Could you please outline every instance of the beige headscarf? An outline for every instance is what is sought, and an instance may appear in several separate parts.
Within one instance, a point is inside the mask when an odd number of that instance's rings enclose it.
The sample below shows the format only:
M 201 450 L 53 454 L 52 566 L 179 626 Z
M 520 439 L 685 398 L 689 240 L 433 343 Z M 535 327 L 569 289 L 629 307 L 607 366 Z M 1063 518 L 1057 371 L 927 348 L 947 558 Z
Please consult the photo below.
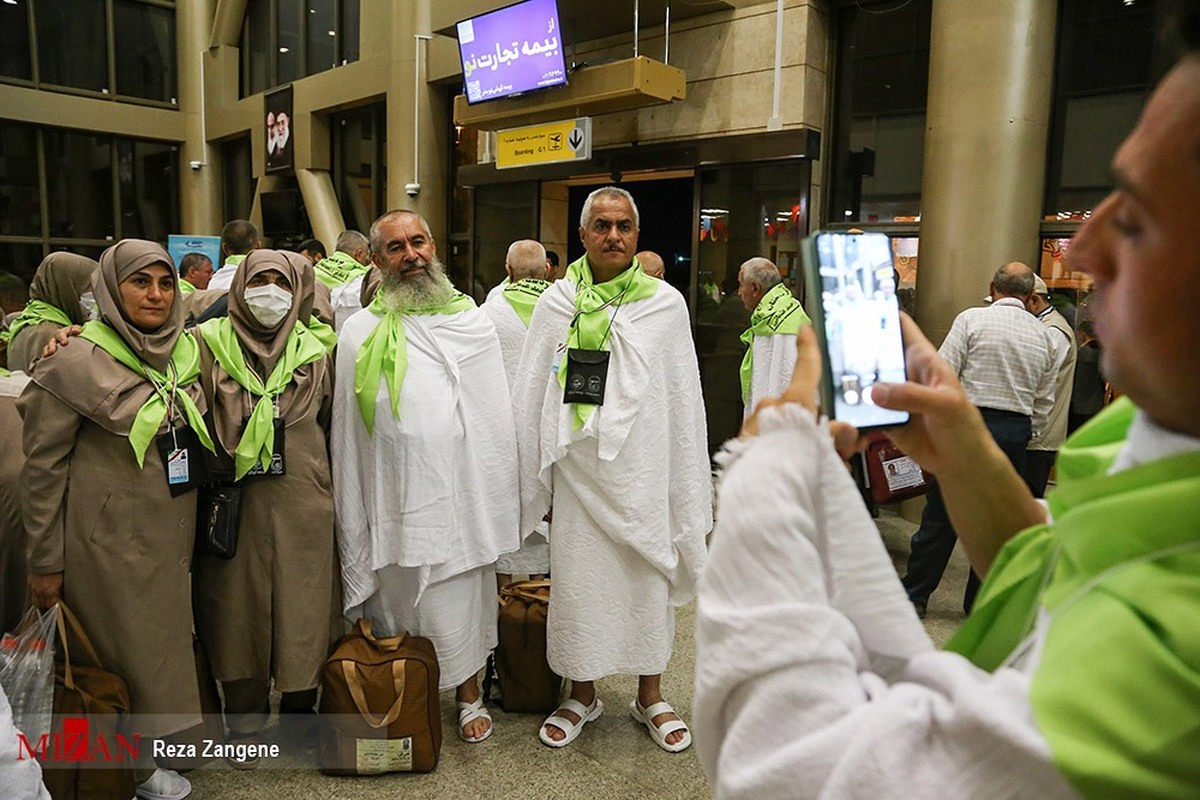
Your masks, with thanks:
M 148 381 L 121 364 L 92 342 L 76 337 L 52 356 L 41 360 L 33 367 L 32 380 L 81 414 L 112 433 L 128 435 L 136 416 L 155 389 Z M 166 368 L 172 351 L 182 331 L 181 303 L 177 291 L 165 324 L 151 333 L 141 332 L 127 320 L 120 303 L 119 283 L 141 268 L 160 262 L 174 272 L 174 264 L 166 250 L 154 242 L 126 239 L 105 250 L 93 278 L 92 288 L 102 320 L 116 332 L 139 358 L 160 371 Z M 202 413 L 207 409 L 199 381 L 197 381 L 181 389 L 189 395 Z
M 264 383 L 279 360 L 292 330 L 298 322 L 307 323 L 312 313 L 315 293 L 315 274 L 308 259 L 294 252 L 259 249 L 251 252 L 234 273 L 229 292 L 229 320 L 247 358 L 247 363 Z M 213 422 L 222 447 L 232 455 L 241 439 L 243 427 L 258 400 L 233 379 L 215 360 L 212 369 L 213 403 Z M 287 315 L 275 328 L 267 329 L 253 316 L 245 302 L 246 287 L 251 278 L 265 271 L 275 271 L 287 278 L 293 289 L 293 304 Z M 328 361 L 324 358 L 297 368 L 291 382 L 279 397 L 279 412 L 286 426 L 305 418 L 315 396 L 321 389 Z
M 46 257 L 39 266 L 30 287 L 30 299 L 45 302 L 62 311 L 72 324 L 81 324 L 85 321 L 80 302 L 80 295 L 90 290 L 92 275 L 98 265 L 96 261 L 74 253 L 56 252 Z M 12 368 L 27 370 L 32 362 L 39 357 L 48 339 L 59 326 L 54 323 L 44 322 L 22 328 L 10 341 L 8 351 L 8 361 Z
M 177 274 L 173 259 L 162 246 L 146 240 L 126 239 L 103 251 L 99 269 L 94 275 L 92 288 L 101 319 L 117 333 L 140 359 L 160 371 L 165 370 L 176 342 L 183 329 L 183 312 L 177 289 L 165 323 L 153 332 L 142 332 L 130 322 L 121 304 L 119 284 L 137 271 L 159 262 L 168 268 L 173 276 Z
M 85 321 L 79 297 L 91 289 L 92 275 L 98 265 L 96 261 L 81 255 L 65 252 L 55 252 L 47 256 L 38 267 L 29 289 L 30 299 L 40 300 L 61 310 L 73 324 L 82 325 Z

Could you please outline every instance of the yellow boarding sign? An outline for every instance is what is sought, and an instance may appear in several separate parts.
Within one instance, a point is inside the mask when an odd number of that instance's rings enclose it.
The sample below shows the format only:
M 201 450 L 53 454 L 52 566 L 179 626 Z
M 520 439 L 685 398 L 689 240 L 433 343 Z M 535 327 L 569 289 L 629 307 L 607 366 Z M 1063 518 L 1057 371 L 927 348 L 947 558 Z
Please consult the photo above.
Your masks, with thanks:
M 537 125 L 498 131 L 496 166 L 500 169 L 538 165 L 570 161 L 583 161 L 591 159 L 591 117 L 582 117 Z

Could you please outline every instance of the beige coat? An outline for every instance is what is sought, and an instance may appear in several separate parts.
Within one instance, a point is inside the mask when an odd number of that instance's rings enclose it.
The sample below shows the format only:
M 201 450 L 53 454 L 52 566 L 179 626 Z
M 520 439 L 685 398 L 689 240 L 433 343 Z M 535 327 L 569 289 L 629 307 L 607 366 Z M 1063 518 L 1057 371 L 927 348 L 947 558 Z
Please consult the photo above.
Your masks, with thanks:
M 133 713 L 164 716 L 142 717 L 137 731 L 146 736 L 163 736 L 198 724 L 200 711 L 192 639 L 192 615 L 189 578 L 195 526 L 196 492 L 171 498 L 157 447 L 151 443 L 140 469 L 127 437 L 111 433 L 78 413 L 45 389 L 31 383 L 17 403 L 24 420 L 26 462 L 21 476 L 23 511 L 30 540 L 28 569 L 33 575 L 64 571 L 63 594 L 94 643 L 105 668 L 122 676 L 130 688 Z
M 334 551 L 334 519 L 327 437 L 329 405 L 332 392 L 332 366 L 326 362 L 321 387 L 306 410 L 292 409 L 285 432 L 285 476 L 246 479 L 237 552 L 232 560 L 204 555 L 197 558 L 194 580 L 196 626 L 217 679 L 227 681 L 251 678 L 263 681 L 274 679 L 276 690 L 287 692 L 315 688 L 328 651 L 333 597 Z M 213 397 L 213 356 L 200 338 L 202 383 L 210 405 L 224 401 Z M 222 466 L 232 474 L 232 460 L 226 457 Z
M 20 471 L 25 459 L 21 448 L 15 445 L 21 434 L 21 420 L 16 408 L 16 398 L 0 393 L 0 441 L 6 442 L 0 449 L 0 631 L 12 631 L 29 605 L 26 587 L 25 549 L 27 541 L 22 520 L 19 481 Z
M 48 341 L 63 327 L 51 322 L 42 322 L 35 325 L 31 325 L 19 331 L 17 335 L 9 342 L 7 359 L 9 370 L 19 370 L 27 373 L 31 371 L 31 363 L 40 356 Z

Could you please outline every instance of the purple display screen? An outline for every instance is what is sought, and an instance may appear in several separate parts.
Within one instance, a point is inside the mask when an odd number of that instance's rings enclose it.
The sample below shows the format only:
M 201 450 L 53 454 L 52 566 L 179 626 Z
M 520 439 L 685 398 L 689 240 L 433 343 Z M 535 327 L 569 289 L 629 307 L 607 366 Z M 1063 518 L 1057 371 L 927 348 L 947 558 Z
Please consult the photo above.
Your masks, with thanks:
M 556 0 L 525 0 L 519 3 L 459 22 L 457 29 L 467 103 L 475 103 L 566 83 L 567 79 Z

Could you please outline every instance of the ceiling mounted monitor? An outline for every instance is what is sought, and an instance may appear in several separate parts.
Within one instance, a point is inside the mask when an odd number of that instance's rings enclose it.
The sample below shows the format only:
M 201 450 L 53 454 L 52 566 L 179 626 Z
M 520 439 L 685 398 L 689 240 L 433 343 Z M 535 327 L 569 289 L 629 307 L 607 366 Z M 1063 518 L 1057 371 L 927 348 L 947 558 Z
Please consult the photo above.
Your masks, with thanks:
M 524 0 L 512 5 L 458 22 L 457 28 L 466 99 L 472 104 L 568 83 L 556 0 Z

